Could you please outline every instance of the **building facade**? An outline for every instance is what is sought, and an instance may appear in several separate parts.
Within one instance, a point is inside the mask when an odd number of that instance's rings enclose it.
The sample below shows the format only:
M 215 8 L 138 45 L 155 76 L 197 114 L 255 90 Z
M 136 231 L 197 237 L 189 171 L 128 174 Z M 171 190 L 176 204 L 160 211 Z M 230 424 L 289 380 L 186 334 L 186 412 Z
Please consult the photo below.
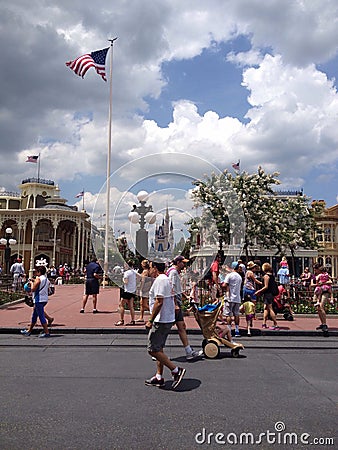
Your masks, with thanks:
M 326 267 L 333 278 L 338 278 L 338 204 L 327 208 L 324 200 L 319 200 L 318 203 L 321 203 L 324 208 L 323 213 L 315 218 L 319 230 L 316 233 L 316 239 L 320 247 L 318 253 L 318 263 Z
M 66 199 L 61 198 L 59 187 L 51 180 L 36 178 L 28 178 L 19 185 L 20 193 L 6 192 L 0 192 L 0 237 L 5 237 L 7 228 L 12 228 L 12 237 L 18 242 L 14 245 L 9 246 L 11 251 L 9 264 L 13 263 L 17 257 L 22 258 L 26 273 L 31 273 L 36 262 L 42 259 L 46 260 L 49 266 L 56 266 L 66 263 L 73 268 L 82 268 L 92 252 L 91 239 L 91 225 L 88 214 L 84 210 L 80 211 L 74 206 L 69 206 Z M 6 245 L 0 245 L 0 262 L 4 268 L 6 264 Z

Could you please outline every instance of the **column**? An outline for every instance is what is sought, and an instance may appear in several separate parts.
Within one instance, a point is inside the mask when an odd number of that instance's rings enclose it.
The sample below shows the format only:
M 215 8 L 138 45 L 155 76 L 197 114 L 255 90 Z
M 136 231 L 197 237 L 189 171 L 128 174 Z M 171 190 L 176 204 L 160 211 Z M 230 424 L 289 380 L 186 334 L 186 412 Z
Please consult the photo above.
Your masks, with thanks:
M 77 224 L 77 268 L 82 268 L 82 264 L 80 267 L 80 238 L 81 228 L 81 224 Z
M 56 266 L 56 250 L 57 232 L 58 222 L 53 222 L 54 235 L 53 238 L 53 249 L 52 260 L 52 264 L 55 268 Z
M 34 262 L 34 255 L 35 257 L 34 246 L 35 232 L 36 224 L 36 220 L 32 220 L 32 236 L 31 249 L 30 262 L 29 277 L 31 277 L 33 276 Z

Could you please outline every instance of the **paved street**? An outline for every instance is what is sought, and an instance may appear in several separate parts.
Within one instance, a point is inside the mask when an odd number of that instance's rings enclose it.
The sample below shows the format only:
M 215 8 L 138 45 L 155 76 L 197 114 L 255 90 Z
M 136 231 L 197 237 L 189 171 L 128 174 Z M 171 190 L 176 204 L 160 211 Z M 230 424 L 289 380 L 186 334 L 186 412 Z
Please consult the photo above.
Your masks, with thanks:
M 143 380 L 154 373 L 154 364 L 145 352 L 146 335 L 100 334 L 88 335 L 59 333 L 47 340 L 41 340 L 35 336 L 24 338 L 15 334 L 0 334 L 1 370 L 0 449 L 132 449 L 265 448 L 313 448 L 312 442 L 319 437 L 324 444 L 319 448 L 337 448 L 337 411 L 338 393 L 337 372 L 338 338 L 320 339 L 313 337 L 260 337 L 241 340 L 246 347 L 239 358 L 231 358 L 228 350 L 223 347 L 220 360 L 200 360 L 189 364 L 182 359 L 183 350 L 176 335 L 169 336 L 167 352 L 172 359 L 187 369 L 187 374 L 176 392 L 171 390 L 169 381 L 160 389 L 145 386 Z M 191 336 L 192 343 L 197 348 L 201 340 L 199 336 Z M 254 446 L 244 441 L 240 445 L 240 439 L 254 439 Z M 288 439 L 293 439 L 292 444 L 283 445 L 278 443 Z

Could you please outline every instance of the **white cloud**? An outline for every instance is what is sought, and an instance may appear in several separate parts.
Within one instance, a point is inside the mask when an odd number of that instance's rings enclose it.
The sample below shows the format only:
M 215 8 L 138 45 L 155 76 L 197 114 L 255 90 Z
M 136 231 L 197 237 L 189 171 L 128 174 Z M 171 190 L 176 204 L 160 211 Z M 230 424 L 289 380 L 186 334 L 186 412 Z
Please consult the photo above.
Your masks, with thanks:
M 279 169 L 289 185 L 301 182 L 312 164 L 335 164 L 337 160 L 337 94 L 334 82 L 316 68 L 316 64 L 327 61 L 337 54 L 337 31 L 338 3 L 334 0 L 304 2 L 300 0 L 271 1 L 251 0 L 211 0 L 207 2 L 193 0 L 115 1 L 113 8 L 107 0 L 97 0 L 96 4 L 58 0 L 41 9 L 41 1 L 31 0 L 29 9 L 23 0 L 14 0 L 0 7 L 0 36 L 4 43 L 3 60 L 7 62 L 0 73 L 1 93 L 0 111 L 1 155 L 7 162 L 0 168 L 1 184 L 14 191 L 18 179 L 32 173 L 34 169 L 24 162 L 28 154 L 41 153 L 41 168 L 46 178 L 54 178 L 59 181 L 101 176 L 105 179 L 109 85 L 102 82 L 92 69 L 83 81 L 65 66 L 65 62 L 83 53 L 109 45 L 107 38 L 118 36 L 114 51 L 113 91 L 113 170 L 136 158 L 156 153 L 184 153 L 201 157 L 221 168 L 228 167 L 240 157 L 243 169 L 255 170 L 259 163 L 269 170 Z M 247 89 L 250 106 L 244 122 L 232 117 L 222 117 L 220 112 L 209 110 L 201 114 L 191 98 L 174 97 L 172 122 L 161 128 L 155 120 L 144 120 L 141 114 L 149 109 L 148 98 L 158 98 L 170 81 L 163 78 L 162 65 L 176 59 L 192 59 L 207 48 L 217 52 L 221 43 L 230 43 L 239 35 L 245 35 L 252 45 L 244 51 L 228 53 L 227 60 L 243 68 L 243 86 Z M 134 167 L 127 176 L 136 181 L 142 174 L 143 168 Z M 163 160 L 157 158 L 152 161 L 154 170 L 160 170 Z

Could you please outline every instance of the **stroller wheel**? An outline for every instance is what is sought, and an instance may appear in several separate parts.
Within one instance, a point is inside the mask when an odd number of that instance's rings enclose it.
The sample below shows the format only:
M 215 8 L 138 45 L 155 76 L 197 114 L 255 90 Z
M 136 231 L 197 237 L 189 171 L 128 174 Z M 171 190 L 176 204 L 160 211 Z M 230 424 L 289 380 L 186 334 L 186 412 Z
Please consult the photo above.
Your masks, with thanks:
M 203 349 L 205 356 L 210 359 L 213 359 L 218 357 L 220 352 L 220 349 L 218 345 L 215 341 L 207 341 L 207 342 Z
M 203 339 L 202 343 L 202 347 L 204 351 L 204 348 L 208 342 L 208 340 L 207 339 Z
M 235 348 L 231 350 L 231 356 L 234 358 L 238 358 L 239 356 L 239 352 L 240 352 L 239 348 Z

